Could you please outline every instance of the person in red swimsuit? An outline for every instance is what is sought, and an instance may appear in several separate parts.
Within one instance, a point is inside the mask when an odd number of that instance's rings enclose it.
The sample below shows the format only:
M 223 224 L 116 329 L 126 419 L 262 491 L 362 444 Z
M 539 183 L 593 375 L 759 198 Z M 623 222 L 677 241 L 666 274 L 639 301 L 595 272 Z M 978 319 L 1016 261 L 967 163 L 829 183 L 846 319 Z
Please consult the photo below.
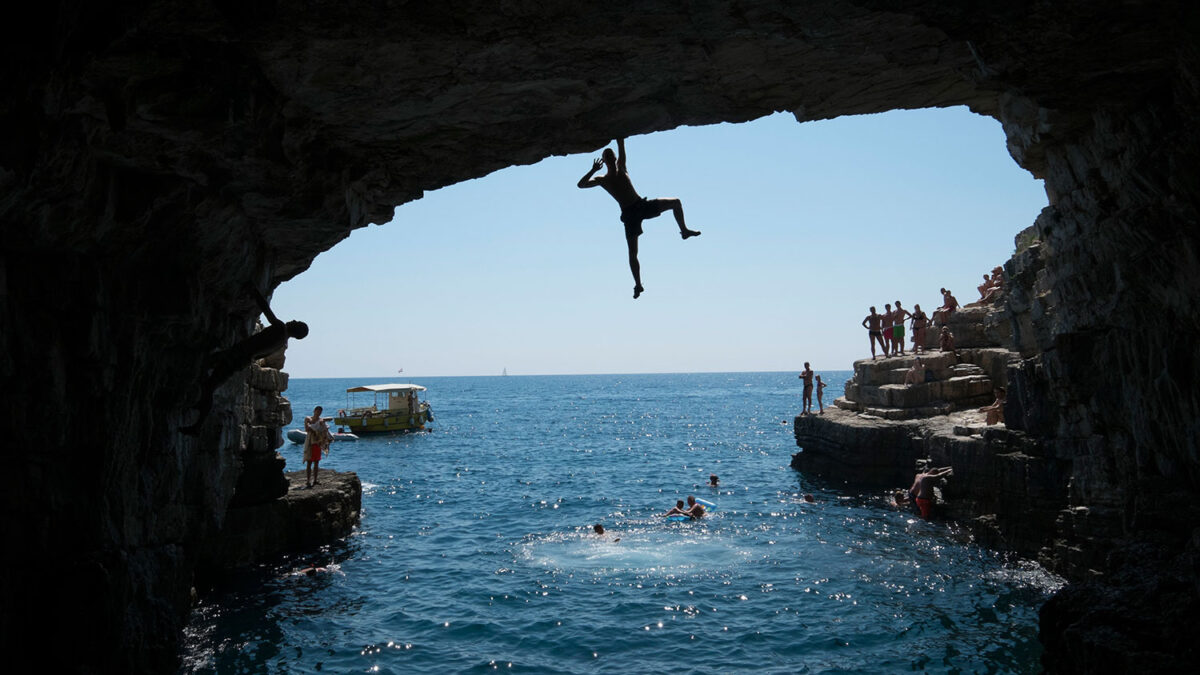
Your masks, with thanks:
M 915 478 L 909 493 L 919 508 L 923 519 L 928 519 L 932 513 L 934 502 L 933 488 L 940 479 L 953 473 L 953 469 L 949 467 L 933 468 L 926 472 L 918 473 Z

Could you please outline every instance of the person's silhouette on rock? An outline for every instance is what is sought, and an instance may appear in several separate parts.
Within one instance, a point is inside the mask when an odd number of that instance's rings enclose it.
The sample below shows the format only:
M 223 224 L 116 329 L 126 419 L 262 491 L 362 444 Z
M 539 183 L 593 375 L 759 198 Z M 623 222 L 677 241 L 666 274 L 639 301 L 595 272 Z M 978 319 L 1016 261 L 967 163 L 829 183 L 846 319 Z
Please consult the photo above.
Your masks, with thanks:
M 226 349 L 210 356 L 205 368 L 207 373 L 201 385 L 202 391 L 196 407 L 199 414 L 196 422 L 179 430 L 183 433 L 195 436 L 211 410 L 213 395 L 216 389 L 237 372 L 256 360 L 277 352 L 286 345 L 288 338 L 304 339 L 309 331 L 308 326 L 302 321 L 283 322 L 274 315 L 265 299 L 257 289 L 251 286 L 249 290 L 269 322 L 269 326 Z
M 615 155 L 610 148 L 605 148 L 601 158 L 595 159 L 592 168 L 578 183 L 578 188 L 602 187 L 617 201 L 621 209 L 621 219 L 624 224 L 631 272 L 635 281 L 634 300 L 644 291 L 640 277 L 640 265 L 638 259 L 638 238 L 643 233 L 642 224 L 644 220 L 654 218 L 669 210 L 673 211 L 683 239 L 698 236 L 701 232 L 688 229 L 685 223 L 681 201 L 675 198 L 648 199 L 640 196 L 633 186 L 626 168 L 626 153 L 623 138 L 616 141 L 619 155 Z M 599 176 L 593 175 L 604 165 L 608 172 Z

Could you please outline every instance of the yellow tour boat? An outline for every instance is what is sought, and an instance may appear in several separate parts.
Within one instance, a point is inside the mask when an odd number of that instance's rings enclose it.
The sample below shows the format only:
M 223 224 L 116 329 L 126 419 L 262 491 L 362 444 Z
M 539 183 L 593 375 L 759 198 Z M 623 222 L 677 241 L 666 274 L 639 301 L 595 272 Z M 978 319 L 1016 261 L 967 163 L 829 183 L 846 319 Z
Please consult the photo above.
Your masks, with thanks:
M 347 389 L 347 408 L 339 410 L 333 421 L 336 426 L 348 427 L 353 434 L 365 434 L 424 430 L 426 423 L 434 420 L 429 403 L 420 399 L 420 393 L 426 391 L 425 387 L 413 384 L 379 384 L 358 386 Z M 354 406 L 353 395 L 365 392 L 374 393 L 374 403 L 369 406 Z M 385 407 L 380 408 L 380 395 L 384 396 Z

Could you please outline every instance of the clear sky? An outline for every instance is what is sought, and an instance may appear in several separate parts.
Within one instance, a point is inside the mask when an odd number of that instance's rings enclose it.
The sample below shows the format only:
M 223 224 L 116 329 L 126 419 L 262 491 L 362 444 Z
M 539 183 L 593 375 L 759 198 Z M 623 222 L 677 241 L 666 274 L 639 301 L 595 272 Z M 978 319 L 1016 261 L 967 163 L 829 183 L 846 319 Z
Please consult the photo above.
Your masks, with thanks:
M 689 227 L 704 235 L 683 242 L 669 212 L 645 223 L 639 251 L 645 293 L 635 302 L 618 205 L 600 188 L 577 190 L 576 183 L 600 152 L 547 159 L 444 188 L 397 208 L 392 223 L 361 229 L 316 260 L 308 271 L 277 288 L 272 305 L 279 318 L 305 320 L 312 330 L 306 339 L 289 343 L 286 369 L 294 377 L 393 377 L 401 382 L 431 376 L 553 374 L 799 370 L 806 360 L 817 370 L 849 370 L 853 360 L 869 356 L 868 338 L 860 323 L 870 307 L 900 299 L 909 310 L 917 302 L 928 312 L 940 305 L 939 287 L 946 286 L 964 303 L 974 300 L 983 274 L 1012 255 L 1014 235 L 1031 223 L 1047 202 L 1042 183 L 1010 159 L 999 122 L 959 108 L 893 112 L 800 124 L 784 113 L 743 124 L 685 128 L 627 139 L 628 171 L 642 196 L 681 198 Z

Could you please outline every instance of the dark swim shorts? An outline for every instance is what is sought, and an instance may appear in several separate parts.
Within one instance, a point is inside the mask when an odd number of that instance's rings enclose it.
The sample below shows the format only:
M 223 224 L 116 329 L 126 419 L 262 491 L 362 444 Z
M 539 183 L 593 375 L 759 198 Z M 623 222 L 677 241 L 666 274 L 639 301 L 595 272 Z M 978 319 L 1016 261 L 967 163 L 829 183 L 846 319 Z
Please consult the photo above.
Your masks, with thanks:
M 664 209 L 644 197 L 621 211 L 621 220 L 625 226 L 627 236 L 637 236 L 643 233 L 641 225 L 643 220 L 655 217 L 663 213 Z

